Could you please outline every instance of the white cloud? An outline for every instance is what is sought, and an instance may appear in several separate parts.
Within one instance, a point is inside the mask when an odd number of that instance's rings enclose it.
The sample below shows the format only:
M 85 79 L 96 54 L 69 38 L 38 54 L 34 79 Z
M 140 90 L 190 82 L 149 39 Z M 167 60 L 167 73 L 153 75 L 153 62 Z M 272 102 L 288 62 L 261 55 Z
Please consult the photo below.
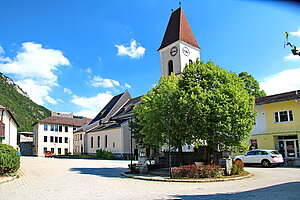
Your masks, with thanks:
M 59 102 L 49 96 L 45 96 L 44 99 L 44 100 L 53 105 L 59 104 L 57 103 Z
M 124 87 L 127 88 L 129 88 L 130 90 L 131 86 L 132 85 L 130 85 L 126 83 L 125 83 Z
M 98 87 L 100 86 L 105 88 L 109 88 L 117 86 L 120 86 L 120 83 L 117 81 L 112 79 L 108 79 L 102 78 L 99 76 L 94 76 L 92 80 L 90 80 L 90 84 L 94 87 Z
M 64 93 L 71 94 L 72 94 L 72 93 L 71 89 L 67 88 L 64 88 Z
M 283 60 L 288 61 L 300 61 L 300 56 L 298 55 L 294 55 L 291 53 L 283 58 L 285 59 Z M 298 51 L 300 51 L 300 48 L 297 48 Z
M 146 49 L 143 47 L 139 45 L 138 47 L 137 44 L 136 40 L 133 39 L 130 44 L 131 45 L 127 47 L 123 45 L 116 45 L 114 46 L 118 48 L 118 56 L 126 56 L 126 55 L 130 57 L 131 58 L 139 58 L 143 57 L 144 54 Z
M 38 104 L 43 105 L 44 103 L 44 97 L 48 96 L 48 95 L 51 90 L 51 89 L 49 86 L 45 85 L 41 85 L 37 84 L 34 80 L 30 79 L 23 79 L 25 80 L 16 81 L 15 83 L 20 86 L 23 90 L 27 92 L 27 93 L 34 102 Z
M 297 69 L 288 69 L 273 75 L 265 78 L 260 84 L 260 88 L 264 90 L 267 94 L 268 95 L 276 94 L 284 92 L 290 92 L 288 91 L 298 90 L 300 87 L 300 81 L 299 76 L 300 72 L 300 68 L 295 68 Z
M 298 31 L 294 32 L 290 32 L 291 35 L 300 37 L 300 29 L 299 27 Z
M 17 84 L 19 84 L 28 94 L 33 101 L 37 103 L 42 105 L 46 102 L 53 103 L 53 101 L 49 99 L 48 95 L 51 90 L 51 87 L 58 86 L 57 76 L 53 72 L 57 71 L 59 66 L 70 65 L 69 60 L 65 57 L 63 55 L 61 51 L 53 49 L 49 49 L 43 48 L 41 44 L 39 44 L 32 42 L 27 42 L 22 44 L 22 48 L 20 52 L 17 53 L 16 57 L 12 58 L 6 58 L 0 57 L 0 72 L 14 75 Z
M 92 72 L 91 68 L 87 68 L 86 71 L 87 73 L 91 74 Z
M 81 110 L 78 112 L 74 114 L 78 115 L 85 116 L 92 118 L 94 118 L 98 113 L 112 98 L 113 97 L 110 92 L 105 92 L 107 93 L 99 93 L 95 96 L 91 97 L 84 97 L 82 96 L 80 97 L 76 95 L 73 95 L 71 102 L 75 104 L 80 107 L 81 107 Z

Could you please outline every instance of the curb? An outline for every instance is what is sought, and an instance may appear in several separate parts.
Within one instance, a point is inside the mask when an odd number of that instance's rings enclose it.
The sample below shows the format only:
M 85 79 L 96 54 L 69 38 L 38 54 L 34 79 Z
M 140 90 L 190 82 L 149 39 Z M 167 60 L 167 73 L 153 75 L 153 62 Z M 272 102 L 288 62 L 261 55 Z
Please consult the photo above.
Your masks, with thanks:
M 1 177 L 0 178 L 0 184 L 11 181 L 19 177 L 17 176 L 19 175 L 14 175 L 16 176 Z
M 173 179 L 161 177 L 151 177 L 129 174 L 127 174 L 123 173 L 122 176 L 129 178 L 137 179 L 141 180 L 152 181 L 169 182 L 177 182 L 194 183 L 200 183 L 215 182 L 232 181 L 236 180 L 240 180 L 244 179 L 249 178 L 254 175 L 250 174 L 243 176 L 227 178 L 219 178 L 213 179 L 215 178 L 207 179 Z

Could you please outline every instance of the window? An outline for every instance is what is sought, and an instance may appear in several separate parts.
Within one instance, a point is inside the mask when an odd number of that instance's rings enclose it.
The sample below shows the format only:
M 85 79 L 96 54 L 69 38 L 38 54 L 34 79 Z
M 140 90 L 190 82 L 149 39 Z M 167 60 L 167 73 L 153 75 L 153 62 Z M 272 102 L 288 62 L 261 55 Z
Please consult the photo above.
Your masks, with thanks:
M 82 134 L 80 134 L 80 140 L 82 140 Z
M 108 137 L 109 136 L 105 135 L 105 148 L 109 147 L 108 146 Z
M 44 154 L 47 150 L 47 147 L 44 147 Z
M 286 122 L 293 121 L 293 117 L 292 110 L 287 110 L 289 111 L 284 111 L 274 112 L 275 123 L 282 122 Z
M 44 136 L 44 142 L 47 142 L 47 136 Z
M 61 148 L 58 148 L 58 154 L 61 154 Z
M 54 137 L 52 136 L 50 136 L 50 142 L 54 142 Z
M 65 150 L 65 154 L 66 154 L 70 153 L 68 152 L 68 148 L 63 149 Z
M 91 137 L 91 148 L 93 148 L 93 137 Z
M 68 126 L 65 126 L 65 132 L 68 132 Z
M 169 60 L 168 65 L 168 75 L 170 75 L 173 71 L 173 61 L 171 60 Z
M 115 148 L 115 142 L 113 142 L 113 148 Z
M 98 136 L 97 139 L 97 148 L 100 148 L 100 136 Z
M 46 124 L 44 124 L 44 131 L 48 131 L 48 125 Z
M 51 152 L 54 153 L 54 148 L 51 148 Z
M 55 125 L 55 130 L 57 133 L 58 129 L 58 125 Z
M 55 137 L 55 143 L 58 143 L 58 137 Z
M 62 137 L 59 137 L 59 143 L 62 143 Z
M 59 132 L 62 132 L 62 126 L 59 126 Z
M 68 137 L 65 137 L 65 143 L 68 143 Z
M 54 125 L 51 125 L 50 128 L 51 131 L 54 131 Z
M 73 127 L 73 131 L 77 130 L 76 129 L 76 127 Z

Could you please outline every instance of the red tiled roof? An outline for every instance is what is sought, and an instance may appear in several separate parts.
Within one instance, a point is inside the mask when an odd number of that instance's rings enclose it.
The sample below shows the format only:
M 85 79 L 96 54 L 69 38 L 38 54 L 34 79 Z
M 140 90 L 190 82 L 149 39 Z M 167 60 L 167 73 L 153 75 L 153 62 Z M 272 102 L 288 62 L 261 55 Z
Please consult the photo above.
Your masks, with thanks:
M 56 116 L 52 116 L 45 119 L 38 121 L 38 123 L 46 123 L 51 124 L 64 125 L 68 125 L 78 127 L 80 127 L 84 125 L 89 123 L 92 119 L 88 118 L 71 118 Z
M 160 47 L 159 47 L 158 51 L 163 48 L 179 40 L 187 43 L 199 49 L 201 49 L 200 48 L 196 40 L 187 20 L 182 8 L 179 8 L 173 12 L 170 18 L 164 37 Z

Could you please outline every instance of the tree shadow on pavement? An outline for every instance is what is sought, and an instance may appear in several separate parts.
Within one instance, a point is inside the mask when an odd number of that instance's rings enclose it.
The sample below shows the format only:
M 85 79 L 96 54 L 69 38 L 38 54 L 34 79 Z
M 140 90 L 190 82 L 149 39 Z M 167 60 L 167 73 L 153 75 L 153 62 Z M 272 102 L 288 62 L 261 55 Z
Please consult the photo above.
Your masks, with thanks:
M 217 200 L 233 200 L 242 199 L 244 200 L 248 199 L 263 200 L 267 199 L 274 200 L 285 200 L 283 199 L 295 200 L 300 198 L 300 182 L 292 182 L 290 183 L 286 183 L 272 186 L 253 190 L 243 192 L 231 193 L 225 193 L 206 195 L 175 195 L 170 198 L 171 199 L 177 199 L 190 200 L 195 199 L 206 200 L 210 199 Z
M 119 178 L 121 177 L 120 174 L 123 173 L 129 169 L 126 168 L 71 168 L 70 171 L 76 171 L 80 173 L 81 174 L 95 175 L 105 177 L 112 178 L 119 177 Z

